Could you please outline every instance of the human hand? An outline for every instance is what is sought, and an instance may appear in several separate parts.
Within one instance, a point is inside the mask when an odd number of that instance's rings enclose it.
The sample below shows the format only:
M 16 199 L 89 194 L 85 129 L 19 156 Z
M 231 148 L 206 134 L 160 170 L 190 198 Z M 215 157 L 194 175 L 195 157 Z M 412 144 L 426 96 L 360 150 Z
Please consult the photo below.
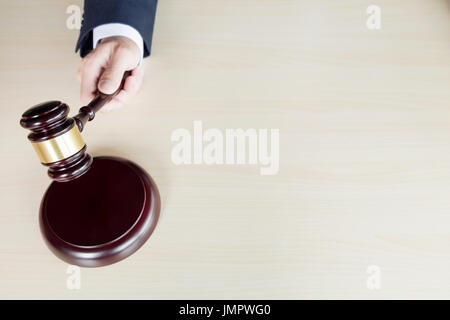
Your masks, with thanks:
M 140 50 L 136 44 L 128 38 L 119 36 L 103 38 L 96 48 L 84 57 L 78 70 L 77 76 L 81 83 L 80 97 L 83 104 L 88 104 L 95 96 L 97 89 L 101 92 L 107 94 L 112 94 L 118 89 L 122 80 L 125 71 L 132 70 L 131 75 L 126 78 L 123 88 L 110 102 L 101 109 L 101 111 L 107 111 L 119 108 L 129 103 L 132 97 L 137 94 L 142 84 L 144 72 L 142 66 L 138 66 L 141 56 Z

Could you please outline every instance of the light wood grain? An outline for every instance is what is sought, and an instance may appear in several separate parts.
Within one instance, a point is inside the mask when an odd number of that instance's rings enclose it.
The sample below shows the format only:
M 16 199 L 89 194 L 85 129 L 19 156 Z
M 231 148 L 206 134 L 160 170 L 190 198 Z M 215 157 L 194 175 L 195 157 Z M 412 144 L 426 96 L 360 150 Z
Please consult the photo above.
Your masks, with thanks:
M 105 268 L 81 270 L 81 290 L 66 289 L 66 265 L 51 254 L 41 238 L 38 223 L 38 205 L 49 181 L 18 123 L 21 113 L 32 104 L 52 99 L 64 100 L 76 111 L 80 106 L 78 85 L 75 74 L 81 59 L 73 52 L 78 31 L 65 28 L 66 6 L 82 1 L 19 1 L 1 1 L 0 16 L 1 120 L 0 213 L 0 298 L 238 298 L 450 298 L 450 38 L 449 1 L 428 1 L 374 0 L 320 1 L 230 0 L 226 1 L 164 0 L 159 3 L 151 58 L 145 60 L 146 74 L 143 90 L 127 109 L 96 117 L 83 134 L 92 155 L 120 155 L 140 163 L 155 179 L 162 195 L 163 211 L 157 229 L 145 246 L 127 260 Z M 280 172 L 274 176 L 260 176 L 258 166 L 208 166 L 204 165 L 176 166 L 170 160 L 172 130 L 183 127 L 192 130 L 192 121 L 201 119 L 206 128 L 280 128 Z M 366 27 L 366 7 L 372 3 L 382 7 L 382 30 L 370 32 Z M 366 288 L 366 267 L 373 264 L 381 268 L 382 289 L 371 291 Z

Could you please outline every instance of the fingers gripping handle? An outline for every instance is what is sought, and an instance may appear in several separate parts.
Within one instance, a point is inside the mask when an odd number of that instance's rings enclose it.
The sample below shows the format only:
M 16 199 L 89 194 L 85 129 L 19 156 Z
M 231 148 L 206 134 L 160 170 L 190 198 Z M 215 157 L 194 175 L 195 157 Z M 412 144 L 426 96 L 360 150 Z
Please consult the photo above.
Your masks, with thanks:
M 112 94 L 105 94 L 97 90 L 96 96 L 94 98 L 89 104 L 80 108 L 79 112 L 74 118 L 75 122 L 78 127 L 80 132 L 82 131 L 87 121 L 93 120 L 96 112 L 100 110 L 103 106 L 110 102 L 123 88 L 127 77 L 131 75 L 131 71 L 126 71 L 123 77 L 120 85 L 118 89 Z

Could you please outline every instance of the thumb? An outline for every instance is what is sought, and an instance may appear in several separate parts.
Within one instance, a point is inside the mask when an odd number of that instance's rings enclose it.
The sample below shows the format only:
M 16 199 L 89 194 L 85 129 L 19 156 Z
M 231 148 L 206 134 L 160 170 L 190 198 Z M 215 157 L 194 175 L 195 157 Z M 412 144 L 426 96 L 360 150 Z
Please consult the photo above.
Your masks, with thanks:
M 124 73 L 127 69 L 128 66 L 125 59 L 124 59 L 119 55 L 115 55 L 111 62 L 101 75 L 97 86 L 99 91 L 105 94 L 113 94 L 119 87 L 123 77 Z

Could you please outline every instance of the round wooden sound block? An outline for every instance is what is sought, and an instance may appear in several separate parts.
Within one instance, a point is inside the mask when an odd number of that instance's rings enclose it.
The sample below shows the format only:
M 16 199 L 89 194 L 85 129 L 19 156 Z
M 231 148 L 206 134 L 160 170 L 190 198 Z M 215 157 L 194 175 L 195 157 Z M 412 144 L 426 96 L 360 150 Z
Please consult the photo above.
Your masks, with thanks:
M 159 217 L 160 209 L 160 198 L 158 190 L 151 177 L 141 168 L 132 162 L 125 159 L 114 157 L 95 157 L 90 169 L 82 176 L 72 181 L 66 182 L 52 182 L 42 200 L 40 210 L 40 225 L 43 236 L 48 246 L 55 255 L 68 263 L 84 267 L 96 267 L 103 266 L 117 262 L 129 256 L 142 246 L 152 233 Z

